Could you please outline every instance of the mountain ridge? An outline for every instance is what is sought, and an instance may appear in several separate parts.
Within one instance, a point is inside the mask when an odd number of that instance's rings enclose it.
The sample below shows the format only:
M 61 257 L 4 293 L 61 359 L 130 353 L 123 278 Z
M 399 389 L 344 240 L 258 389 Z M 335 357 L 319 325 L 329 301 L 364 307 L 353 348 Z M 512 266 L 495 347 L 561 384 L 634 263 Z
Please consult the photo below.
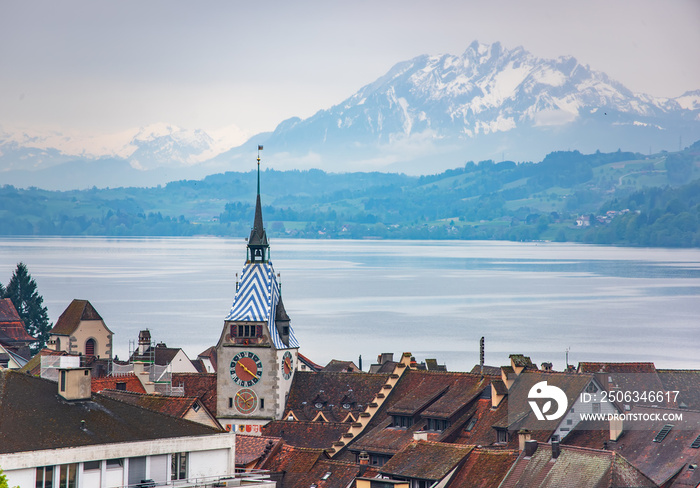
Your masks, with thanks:
M 682 145 L 679 141 L 700 139 L 700 90 L 692 90 L 672 99 L 631 92 L 622 84 L 566 55 L 553 59 L 538 58 L 520 46 L 509 50 L 497 42 L 489 45 L 473 41 L 462 54 L 421 55 L 395 64 L 383 75 L 344 100 L 305 119 L 293 117 L 280 122 L 273 132 L 257 134 L 241 145 L 219 153 L 211 136 L 200 129 L 188 130 L 164 124 L 151 131 L 143 130 L 129 141 L 133 151 L 123 158 L 134 170 L 127 176 L 114 176 L 115 181 L 131 181 L 136 185 L 164 183 L 166 173 L 175 178 L 198 178 L 214 172 L 248 168 L 254 144 L 266 144 L 266 161 L 277 169 L 301 169 L 318 168 L 328 171 L 391 171 L 424 174 L 451 168 L 468 160 L 507 159 L 525 162 L 541 159 L 547 152 L 575 148 L 585 152 L 627 150 L 652 153 Z M 0 138 L 0 162 L 7 170 L 1 174 L 8 184 L 35 178 L 40 182 L 42 171 L 27 172 L 18 162 L 29 162 L 33 168 L 58 164 L 70 166 L 78 158 L 66 156 L 54 148 L 42 149 L 9 146 L 7 137 Z M 105 170 L 66 181 L 49 179 L 57 190 L 71 184 L 81 187 L 114 185 L 97 177 L 110 179 Z

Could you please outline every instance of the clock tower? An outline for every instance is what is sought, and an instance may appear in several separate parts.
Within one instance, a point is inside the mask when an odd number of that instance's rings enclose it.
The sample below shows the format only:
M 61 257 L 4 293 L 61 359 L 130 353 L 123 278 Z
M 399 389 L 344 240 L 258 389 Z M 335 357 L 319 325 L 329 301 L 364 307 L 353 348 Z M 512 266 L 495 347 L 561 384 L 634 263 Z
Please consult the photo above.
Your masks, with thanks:
M 272 420 L 282 418 L 288 393 L 296 367 L 298 345 L 282 300 L 281 288 L 270 259 L 270 247 L 263 223 L 260 192 L 260 151 L 263 147 L 258 145 L 258 184 L 254 223 L 247 244 L 247 256 L 236 291 L 232 306 L 224 321 L 224 327 L 217 346 L 217 418 L 224 427 L 234 429 L 238 432 L 259 432 L 259 427 Z

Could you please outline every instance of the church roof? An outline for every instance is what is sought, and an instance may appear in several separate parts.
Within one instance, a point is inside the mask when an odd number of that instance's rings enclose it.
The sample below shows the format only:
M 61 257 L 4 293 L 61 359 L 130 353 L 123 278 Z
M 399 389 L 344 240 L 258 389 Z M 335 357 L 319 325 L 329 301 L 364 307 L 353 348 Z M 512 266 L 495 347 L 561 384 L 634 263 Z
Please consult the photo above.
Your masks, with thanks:
M 292 329 L 289 329 L 289 344 L 285 345 L 279 334 L 275 322 L 277 315 L 277 307 L 281 300 L 279 285 L 276 278 L 272 264 L 268 263 L 249 263 L 244 266 L 238 288 L 230 311 L 225 320 L 232 321 L 267 322 L 272 340 L 277 349 L 300 347 Z
M 81 321 L 95 320 L 96 321 L 103 321 L 102 317 L 98 313 L 88 300 L 74 299 L 59 318 L 50 333 L 60 335 L 71 335 L 78 327 Z M 111 332 L 105 325 L 108 331 Z

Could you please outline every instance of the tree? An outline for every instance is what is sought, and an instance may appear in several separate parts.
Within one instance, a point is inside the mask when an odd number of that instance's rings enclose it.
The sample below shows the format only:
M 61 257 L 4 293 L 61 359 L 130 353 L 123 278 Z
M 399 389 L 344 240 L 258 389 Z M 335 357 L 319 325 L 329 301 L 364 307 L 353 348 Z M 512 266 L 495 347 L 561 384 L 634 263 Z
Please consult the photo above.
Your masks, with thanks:
M 4 475 L 3 471 L 0 467 L 0 488 L 9 488 L 9 486 L 6 475 Z M 20 488 L 18 487 L 12 487 L 15 488 Z
M 36 338 L 37 342 L 29 346 L 33 354 L 45 347 L 49 337 L 49 332 L 52 328 L 53 324 L 49 323 L 47 309 L 43 304 L 43 298 L 37 293 L 37 285 L 35 281 L 29 273 L 25 264 L 20 262 L 6 288 L 3 297 L 11 299 L 21 319 L 23 320 L 27 333 Z

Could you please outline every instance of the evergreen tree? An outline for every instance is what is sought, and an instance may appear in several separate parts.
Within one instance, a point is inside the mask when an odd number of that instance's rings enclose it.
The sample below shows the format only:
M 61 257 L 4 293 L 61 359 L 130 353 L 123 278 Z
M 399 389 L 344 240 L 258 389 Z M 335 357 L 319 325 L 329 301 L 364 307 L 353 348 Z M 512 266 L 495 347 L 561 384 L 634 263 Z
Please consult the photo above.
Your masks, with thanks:
M 4 294 L 4 298 L 10 298 L 25 326 L 27 333 L 36 338 L 37 342 L 29 346 L 33 354 L 45 347 L 49 337 L 49 332 L 53 326 L 49 321 L 47 309 L 43 304 L 43 298 L 37 293 L 37 285 L 35 281 L 29 273 L 25 264 L 20 262 L 17 267 L 6 288 Z

